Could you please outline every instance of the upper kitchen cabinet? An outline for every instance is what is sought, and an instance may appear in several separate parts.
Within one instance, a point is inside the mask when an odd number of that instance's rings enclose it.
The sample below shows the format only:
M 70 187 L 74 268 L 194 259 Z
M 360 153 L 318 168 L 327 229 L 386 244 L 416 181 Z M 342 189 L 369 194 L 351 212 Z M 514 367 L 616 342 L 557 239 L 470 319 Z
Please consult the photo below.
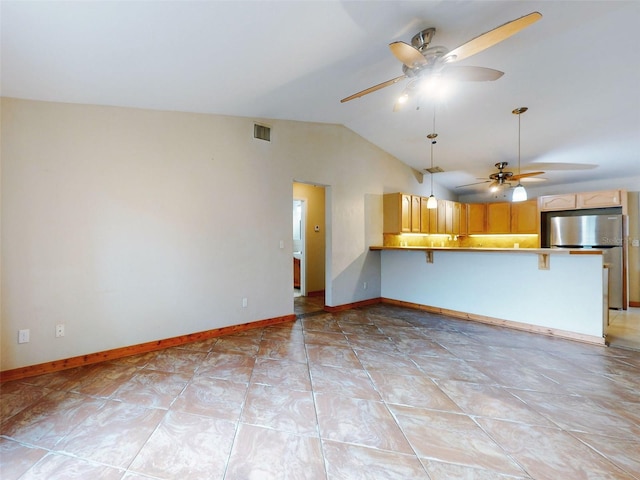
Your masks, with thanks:
M 576 209 L 576 194 L 563 194 L 561 195 L 553 195 L 543 196 L 539 198 L 540 211 L 569 210 Z
M 570 210 L 596 208 L 617 207 L 622 207 L 624 213 L 626 210 L 626 191 L 622 190 L 605 190 L 607 191 L 584 192 L 573 194 L 552 195 L 539 197 L 539 203 L 540 211 Z
M 411 214 L 410 231 L 413 233 L 421 233 L 421 197 L 413 195 L 411 197 Z
M 618 206 L 621 206 L 623 199 L 621 190 L 608 190 L 606 191 L 601 191 L 580 193 L 576 194 L 576 205 L 578 209 L 594 208 Z
M 461 202 L 460 207 L 459 231 L 459 235 L 465 236 L 469 233 L 468 230 L 468 208 L 469 208 L 468 204 L 462 203 Z
M 511 204 L 506 202 L 501 202 L 499 203 L 490 203 L 486 204 L 486 233 L 493 234 L 506 234 L 511 233 Z
M 486 233 L 486 204 L 468 204 L 468 217 L 467 221 L 468 229 L 468 234 L 482 234 Z
M 511 204 L 511 233 L 520 234 L 538 234 L 539 224 L 538 202 L 535 199 L 522 202 L 516 202 Z
M 383 195 L 383 233 L 397 234 L 402 233 L 410 233 L 412 230 L 412 214 L 411 210 L 412 206 L 412 195 L 397 193 Z
M 420 203 L 421 205 L 420 215 L 421 221 L 421 233 L 427 234 L 432 233 L 437 233 L 438 210 L 437 208 L 431 209 L 427 209 L 428 197 L 420 197 L 421 201 Z

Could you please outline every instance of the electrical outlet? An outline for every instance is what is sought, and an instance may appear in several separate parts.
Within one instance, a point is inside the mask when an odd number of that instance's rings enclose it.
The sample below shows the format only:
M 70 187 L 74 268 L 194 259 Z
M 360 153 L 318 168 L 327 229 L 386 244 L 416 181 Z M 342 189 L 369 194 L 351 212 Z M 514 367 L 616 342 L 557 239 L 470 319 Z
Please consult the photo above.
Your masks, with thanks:
M 368 285 L 367 284 L 366 280 L 364 283 L 363 281 L 363 289 L 366 290 Z
M 30 330 L 28 329 L 22 329 L 24 330 L 19 330 L 18 335 L 18 344 L 27 343 L 30 341 Z
M 56 324 L 55 335 L 57 337 L 64 337 L 65 335 L 65 325 L 63 324 L 58 324 L 57 326 Z
M 248 306 L 248 300 L 245 296 L 242 300 L 242 307 L 245 308 Z

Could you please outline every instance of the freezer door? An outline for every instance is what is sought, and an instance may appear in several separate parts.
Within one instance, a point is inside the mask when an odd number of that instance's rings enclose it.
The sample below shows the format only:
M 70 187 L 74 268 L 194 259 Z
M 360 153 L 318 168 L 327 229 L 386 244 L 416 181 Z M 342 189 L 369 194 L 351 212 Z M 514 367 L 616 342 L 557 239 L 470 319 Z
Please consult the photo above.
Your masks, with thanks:
M 584 216 L 550 217 L 550 246 L 605 246 L 622 245 L 622 215 L 582 215 Z
M 608 294 L 609 300 L 609 308 L 621 309 L 624 308 L 623 303 L 623 262 L 622 247 L 603 248 L 603 260 L 604 264 L 608 265 L 609 277 Z

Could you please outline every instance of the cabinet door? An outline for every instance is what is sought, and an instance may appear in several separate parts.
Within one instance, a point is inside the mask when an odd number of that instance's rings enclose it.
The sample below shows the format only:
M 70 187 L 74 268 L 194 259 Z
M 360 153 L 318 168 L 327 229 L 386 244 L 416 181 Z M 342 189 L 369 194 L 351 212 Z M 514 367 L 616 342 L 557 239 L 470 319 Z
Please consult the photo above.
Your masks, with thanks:
M 459 204 L 460 206 L 459 235 L 468 235 L 468 204 Z
M 401 220 L 400 229 L 401 232 L 406 233 L 411 232 L 411 195 L 401 194 L 401 209 L 400 216 Z
M 576 208 L 576 194 L 564 194 L 562 195 L 555 195 L 543 196 L 539 198 L 540 211 L 567 210 L 571 210 Z
M 427 203 L 428 199 L 427 197 L 420 197 L 420 233 L 430 233 L 429 221 L 430 219 L 430 211 L 427 207 Z
M 620 206 L 622 203 L 621 191 L 617 190 L 610 190 L 606 191 L 591 192 L 579 193 L 576 195 L 577 199 L 577 209 L 586 208 L 592 208 L 616 206 Z
M 460 224 L 461 208 L 461 204 L 457 202 L 451 202 L 452 210 L 451 208 L 452 214 L 452 224 L 451 229 L 447 232 L 453 235 L 460 235 Z
M 511 214 L 510 210 L 511 204 L 506 202 L 501 202 L 499 203 L 491 203 L 487 204 L 487 233 L 503 234 L 512 232 L 510 222 L 511 218 Z
M 455 206 L 453 206 L 454 202 L 445 200 L 445 232 L 443 233 L 449 234 L 453 234 L 454 215 L 453 211 Z
M 411 196 L 411 220 L 410 231 L 414 233 L 420 233 L 421 229 L 421 197 L 417 196 Z
M 446 217 L 447 201 L 443 200 L 438 200 L 437 209 L 437 224 L 436 233 L 443 234 L 447 233 L 446 224 L 447 215 Z
M 486 204 L 468 204 L 468 234 L 481 234 L 486 233 Z
M 538 234 L 539 218 L 537 200 L 528 200 L 530 201 L 511 203 L 511 232 L 521 234 Z

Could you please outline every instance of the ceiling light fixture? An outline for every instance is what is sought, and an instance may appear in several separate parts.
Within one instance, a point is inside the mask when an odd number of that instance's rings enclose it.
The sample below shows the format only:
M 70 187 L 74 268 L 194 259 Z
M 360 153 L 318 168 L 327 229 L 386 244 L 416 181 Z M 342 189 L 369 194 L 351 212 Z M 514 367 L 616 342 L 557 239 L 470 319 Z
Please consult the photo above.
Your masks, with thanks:
M 518 175 L 520 175 L 521 153 L 521 122 L 520 120 L 521 114 L 525 113 L 528 109 L 527 107 L 520 107 L 513 110 L 512 113 L 518 115 Z M 518 179 L 518 183 L 513 192 L 512 198 L 512 202 L 519 202 L 527 200 L 527 194 L 525 189 L 521 183 Z
M 427 209 L 437 209 L 437 200 L 433 193 L 433 171 L 434 167 L 433 158 L 433 147 L 436 142 L 437 134 L 435 131 L 435 107 L 434 105 L 433 128 L 433 133 L 428 134 L 427 137 L 430 141 L 431 173 L 430 171 L 431 179 L 431 194 L 428 198 L 427 203 Z

